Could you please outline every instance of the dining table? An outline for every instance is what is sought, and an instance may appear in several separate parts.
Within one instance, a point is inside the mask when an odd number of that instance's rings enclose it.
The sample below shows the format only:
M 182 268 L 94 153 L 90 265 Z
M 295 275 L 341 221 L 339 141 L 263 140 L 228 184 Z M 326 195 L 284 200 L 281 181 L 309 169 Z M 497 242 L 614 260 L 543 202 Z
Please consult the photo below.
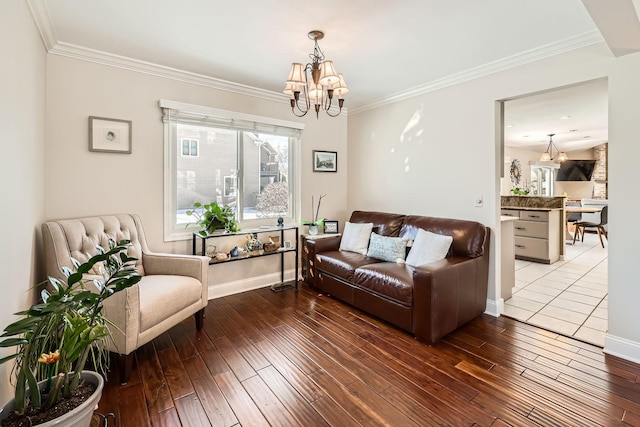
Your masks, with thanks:
M 568 219 L 571 213 L 597 213 L 601 211 L 603 207 L 599 207 L 595 206 L 593 207 L 577 206 L 565 206 L 565 221 L 566 225 L 565 230 L 566 230 L 565 239 L 572 242 L 566 244 L 572 244 L 574 238 L 572 234 L 570 233 L 568 225 Z

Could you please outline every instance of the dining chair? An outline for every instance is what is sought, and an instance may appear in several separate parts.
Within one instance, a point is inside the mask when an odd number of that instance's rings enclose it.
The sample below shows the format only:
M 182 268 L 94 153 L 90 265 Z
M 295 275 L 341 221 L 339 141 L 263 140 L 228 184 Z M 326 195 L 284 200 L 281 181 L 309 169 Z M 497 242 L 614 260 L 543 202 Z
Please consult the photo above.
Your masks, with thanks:
M 576 229 L 574 236 L 573 243 L 575 244 L 576 239 L 579 232 L 582 233 L 581 240 L 583 243 L 584 239 L 585 228 L 596 228 L 602 246 L 604 249 L 604 243 L 603 236 L 608 239 L 608 234 L 606 228 L 603 226 L 607 225 L 608 219 L 608 206 L 604 206 L 600 212 L 600 219 L 599 223 L 583 221 L 579 221 L 575 223 Z
M 567 224 L 573 224 L 574 226 L 574 236 L 575 238 L 575 234 L 579 233 L 579 228 L 575 227 L 575 223 L 582 220 L 582 213 L 578 212 L 574 212 L 569 215 L 567 219 Z M 567 201 L 567 206 L 581 207 L 582 206 L 580 202 Z

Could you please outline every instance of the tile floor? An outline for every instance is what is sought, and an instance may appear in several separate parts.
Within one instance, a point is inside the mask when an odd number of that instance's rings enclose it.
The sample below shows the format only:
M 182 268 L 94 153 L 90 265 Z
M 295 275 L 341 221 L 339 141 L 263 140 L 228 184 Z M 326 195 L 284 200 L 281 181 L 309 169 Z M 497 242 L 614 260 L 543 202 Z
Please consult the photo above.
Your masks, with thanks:
M 584 242 L 576 242 L 576 246 L 566 245 L 565 260 L 549 265 L 517 260 L 515 268 L 516 282 L 511 299 L 505 301 L 505 315 L 527 323 L 569 336 L 603 347 L 607 326 L 608 283 L 607 262 L 607 241 L 603 250 L 596 234 L 586 234 Z

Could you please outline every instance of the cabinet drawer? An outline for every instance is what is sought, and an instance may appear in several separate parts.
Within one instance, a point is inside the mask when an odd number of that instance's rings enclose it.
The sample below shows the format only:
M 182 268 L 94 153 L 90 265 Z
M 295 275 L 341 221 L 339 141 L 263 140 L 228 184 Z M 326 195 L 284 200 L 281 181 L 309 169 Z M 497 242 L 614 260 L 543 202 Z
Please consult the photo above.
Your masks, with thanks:
M 519 218 L 520 216 L 520 212 L 519 210 L 503 209 L 501 211 L 501 215 Z
M 514 232 L 515 236 L 532 237 L 548 239 L 548 223 L 546 222 L 529 221 L 517 220 L 514 225 Z
M 524 257 L 533 258 L 544 260 L 549 260 L 549 244 L 548 240 L 528 237 L 515 236 L 515 255 Z
M 522 220 L 535 221 L 539 221 L 548 222 L 549 218 L 549 211 L 520 211 L 520 219 Z

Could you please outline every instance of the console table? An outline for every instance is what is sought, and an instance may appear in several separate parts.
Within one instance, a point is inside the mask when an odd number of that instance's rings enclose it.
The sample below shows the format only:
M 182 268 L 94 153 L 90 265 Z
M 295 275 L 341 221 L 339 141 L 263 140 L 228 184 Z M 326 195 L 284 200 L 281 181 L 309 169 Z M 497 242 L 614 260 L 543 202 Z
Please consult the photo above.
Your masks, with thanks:
M 270 226 L 236 232 L 228 232 L 209 234 L 204 236 L 198 233 L 193 233 L 192 242 L 192 254 L 196 255 L 197 244 L 198 238 L 201 242 L 201 255 L 205 256 L 206 252 L 207 240 L 238 235 L 256 234 L 257 235 L 268 233 L 279 233 L 280 237 L 280 246 L 277 250 L 269 251 L 265 251 L 261 249 L 257 251 L 247 252 L 235 257 L 230 256 L 226 259 L 220 260 L 212 258 L 208 264 L 212 265 L 244 260 L 273 255 L 280 255 L 280 282 L 272 285 L 271 289 L 276 292 L 291 289 L 298 290 L 297 282 L 298 274 L 298 248 L 299 230 L 297 225 L 284 225 L 282 226 Z M 284 282 L 284 257 L 286 253 L 291 253 L 295 254 L 295 270 L 294 281 Z M 284 234 L 285 230 L 295 230 L 295 239 L 292 246 L 284 247 Z

